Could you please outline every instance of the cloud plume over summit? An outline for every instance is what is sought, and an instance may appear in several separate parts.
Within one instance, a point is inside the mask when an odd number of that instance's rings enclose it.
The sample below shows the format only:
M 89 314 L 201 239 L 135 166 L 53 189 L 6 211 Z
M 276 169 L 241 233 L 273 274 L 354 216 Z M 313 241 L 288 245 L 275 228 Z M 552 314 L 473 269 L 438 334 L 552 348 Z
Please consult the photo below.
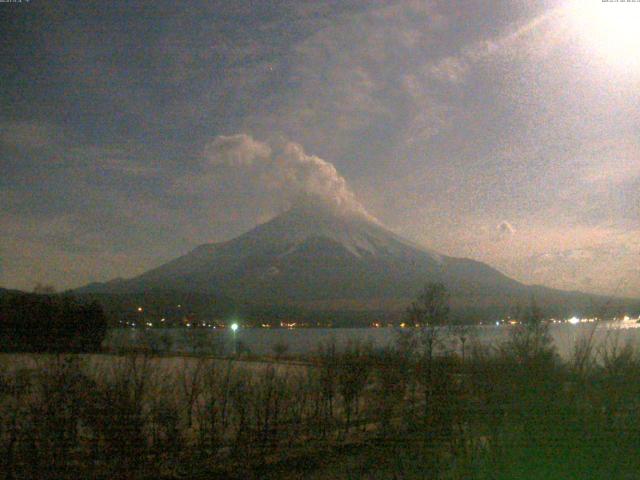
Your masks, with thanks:
M 246 133 L 228 136 L 219 136 L 205 146 L 204 153 L 208 166 L 214 169 L 214 177 L 219 178 L 231 170 L 240 171 L 242 175 L 254 182 L 270 196 L 282 203 L 292 206 L 302 204 L 323 206 L 343 215 L 356 215 L 371 221 L 378 222 L 357 199 L 346 180 L 337 170 L 333 164 L 317 156 L 307 154 L 299 143 L 287 142 L 272 148 L 269 144 L 256 140 Z

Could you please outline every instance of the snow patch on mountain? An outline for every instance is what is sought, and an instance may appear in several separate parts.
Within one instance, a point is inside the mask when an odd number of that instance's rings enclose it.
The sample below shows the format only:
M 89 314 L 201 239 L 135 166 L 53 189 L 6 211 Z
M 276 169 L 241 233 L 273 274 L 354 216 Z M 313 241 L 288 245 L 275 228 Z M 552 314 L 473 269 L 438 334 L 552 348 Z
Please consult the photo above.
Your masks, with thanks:
M 252 232 L 254 242 L 275 241 L 292 245 L 281 256 L 285 256 L 295 251 L 309 238 L 325 238 L 335 241 L 355 256 L 360 257 L 365 255 L 382 256 L 404 256 L 408 250 L 417 250 L 428 255 L 436 262 L 441 263 L 442 259 L 441 255 L 403 239 L 376 223 L 369 221 L 358 216 L 340 215 L 318 208 L 299 207 L 291 210 L 258 227 Z

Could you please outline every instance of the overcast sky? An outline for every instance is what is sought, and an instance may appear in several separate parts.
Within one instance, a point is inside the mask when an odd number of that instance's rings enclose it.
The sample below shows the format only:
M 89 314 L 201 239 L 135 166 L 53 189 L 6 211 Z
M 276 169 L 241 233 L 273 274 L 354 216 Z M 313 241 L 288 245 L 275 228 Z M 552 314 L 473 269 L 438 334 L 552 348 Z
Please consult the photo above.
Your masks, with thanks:
M 639 20 L 640 4 L 517 0 L 419 1 L 192 1 L 64 2 L 33 0 L 21 3 L 0 3 L 0 102 L 0 285 L 31 290 L 36 282 L 52 284 L 59 289 L 141 273 L 205 243 L 229 239 L 280 212 L 292 198 L 283 166 L 304 158 L 337 181 L 329 186 L 353 197 L 363 209 L 393 231 L 440 252 L 482 260 L 521 281 L 587 291 L 640 297 L 640 33 L 629 30 L 627 19 Z M 298 188 L 325 188 L 311 169 Z M 269 157 L 271 162 L 256 169 L 255 159 Z

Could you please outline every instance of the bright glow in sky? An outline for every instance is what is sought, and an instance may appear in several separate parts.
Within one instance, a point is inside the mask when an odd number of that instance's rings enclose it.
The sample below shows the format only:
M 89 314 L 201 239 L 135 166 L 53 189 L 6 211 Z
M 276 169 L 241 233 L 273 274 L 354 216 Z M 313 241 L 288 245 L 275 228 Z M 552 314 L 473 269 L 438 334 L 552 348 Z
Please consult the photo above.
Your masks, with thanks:
M 600 0 L 575 0 L 569 4 L 570 15 L 574 18 L 575 23 L 589 43 L 591 48 L 614 65 L 621 67 L 640 69 L 640 4 L 632 2 L 608 2 Z

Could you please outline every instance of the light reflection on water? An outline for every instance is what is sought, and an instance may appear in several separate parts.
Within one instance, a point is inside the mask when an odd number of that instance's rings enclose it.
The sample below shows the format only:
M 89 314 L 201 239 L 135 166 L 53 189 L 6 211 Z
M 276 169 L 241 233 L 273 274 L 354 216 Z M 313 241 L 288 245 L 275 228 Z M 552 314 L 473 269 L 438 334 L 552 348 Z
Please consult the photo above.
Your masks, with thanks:
M 272 355 L 277 345 L 286 345 L 286 354 L 303 354 L 315 351 L 320 344 L 327 344 L 335 341 L 337 348 L 342 348 L 350 342 L 370 343 L 373 347 L 382 347 L 394 344 L 398 336 L 399 328 L 289 329 L 239 329 L 236 334 L 237 342 L 253 354 L 264 355 Z M 109 348 L 128 347 L 141 344 L 151 338 L 162 351 L 164 343 L 160 340 L 163 335 L 170 339 L 171 350 L 177 352 L 191 352 L 196 348 L 203 352 L 213 352 L 228 354 L 233 352 L 233 335 L 230 330 L 194 329 L 114 329 L 109 332 L 103 345 Z M 610 347 L 614 345 L 623 346 L 628 343 L 640 347 L 640 324 L 627 322 L 601 322 L 572 325 L 568 324 L 550 324 L 549 331 L 560 356 L 566 359 L 570 357 L 578 339 L 592 337 L 595 348 Z M 466 344 L 467 348 L 474 342 L 491 345 L 495 345 L 508 339 L 513 326 L 482 326 L 472 327 L 466 336 Z M 459 350 L 462 344 L 454 333 L 445 338 L 446 348 Z

